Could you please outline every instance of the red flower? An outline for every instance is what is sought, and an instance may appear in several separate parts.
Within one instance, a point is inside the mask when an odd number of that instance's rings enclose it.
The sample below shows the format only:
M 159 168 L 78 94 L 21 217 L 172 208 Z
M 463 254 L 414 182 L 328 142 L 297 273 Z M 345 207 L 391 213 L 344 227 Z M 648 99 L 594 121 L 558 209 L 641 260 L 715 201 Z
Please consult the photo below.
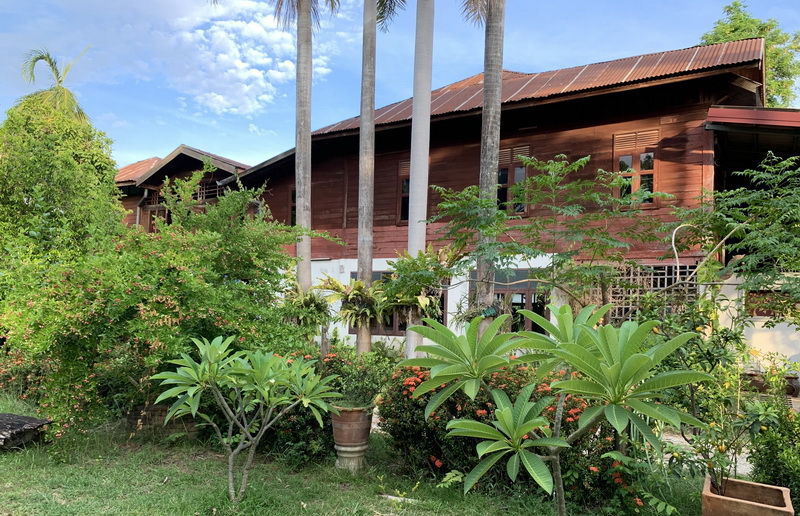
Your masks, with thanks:
M 639 506 L 641 506 L 643 505 L 643 501 L 639 498 L 638 497 L 634 498 L 635 503 Z
M 476 410 L 476 415 L 479 416 L 486 416 L 488 413 L 488 411 L 483 409 L 480 409 Z

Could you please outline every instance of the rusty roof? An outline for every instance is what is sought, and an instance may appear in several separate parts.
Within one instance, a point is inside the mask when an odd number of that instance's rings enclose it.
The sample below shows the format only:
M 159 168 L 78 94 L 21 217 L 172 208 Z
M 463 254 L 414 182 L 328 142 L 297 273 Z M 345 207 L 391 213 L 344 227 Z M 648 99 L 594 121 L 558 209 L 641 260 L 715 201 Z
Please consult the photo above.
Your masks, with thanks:
M 564 69 L 537 73 L 503 72 L 502 100 L 504 104 L 528 100 L 537 100 L 627 85 L 652 80 L 687 75 L 702 71 L 743 65 L 763 60 L 764 41 L 761 37 L 730 42 L 648 54 Z M 483 98 L 483 73 L 432 91 L 431 98 L 431 116 L 481 109 Z M 376 126 L 411 120 L 412 98 L 378 109 L 375 113 Z M 359 129 L 359 116 L 314 131 L 314 136 Z
M 151 157 L 120 168 L 115 176 L 115 180 L 118 186 L 134 185 L 137 180 L 153 168 L 156 164 L 160 162 L 162 158 L 156 157 Z

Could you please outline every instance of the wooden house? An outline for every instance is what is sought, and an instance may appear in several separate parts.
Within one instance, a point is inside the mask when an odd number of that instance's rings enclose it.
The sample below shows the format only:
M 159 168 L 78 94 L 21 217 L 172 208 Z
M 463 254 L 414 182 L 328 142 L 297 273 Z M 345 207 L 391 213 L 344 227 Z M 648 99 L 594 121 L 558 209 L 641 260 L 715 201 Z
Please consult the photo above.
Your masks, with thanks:
M 225 187 L 220 185 L 222 180 L 241 174 L 250 166 L 184 145 L 181 145 L 165 158 L 152 157 L 120 168 L 116 176 L 116 183 L 122 194 L 121 201 L 127 212 L 124 222 L 130 225 L 141 225 L 148 231 L 154 231 L 153 221 L 158 217 L 169 217 L 162 204 L 161 190 L 167 177 L 175 179 L 189 177 L 193 172 L 202 170 L 206 161 L 216 168 L 215 172 L 204 174 L 197 196 L 204 202 L 211 202 L 223 193 Z
M 720 140 L 716 131 L 706 128 L 710 110 L 716 106 L 761 107 L 764 102 L 764 40 L 748 40 L 656 53 L 542 73 L 504 72 L 500 160 L 498 174 L 501 196 L 516 182 L 533 173 L 515 158 L 520 154 L 546 160 L 563 153 L 571 159 L 592 155 L 584 173 L 592 176 L 596 170 L 629 171 L 636 188 L 646 188 L 674 195 L 671 201 L 655 200 L 644 207 L 647 216 L 668 220 L 672 206 L 696 207 L 701 191 L 726 185 L 725 170 L 714 166 Z M 355 117 L 315 131 L 312 140 L 312 227 L 340 238 L 345 246 L 316 239 L 312 244 L 313 273 L 316 278 L 325 273 L 347 282 L 356 269 L 359 118 Z M 411 98 L 376 110 L 374 249 L 374 271 L 386 270 L 386 263 L 406 248 L 407 236 Z M 482 73 L 432 91 L 429 183 L 458 190 L 478 183 L 482 93 Z M 257 186 L 267 183 L 266 201 L 275 217 L 292 224 L 294 215 L 294 150 L 289 150 L 242 173 L 243 184 Z M 678 271 L 658 260 L 667 250 L 663 244 L 639 246 L 630 250 L 628 257 L 655 266 L 651 284 L 668 282 Z M 536 308 L 535 284 L 507 291 L 517 307 Z M 464 286 L 450 291 L 447 306 L 451 312 L 466 292 Z M 681 266 L 690 267 L 702 258 L 698 250 L 681 255 Z M 524 278 L 527 270 L 543 263 L 520 263 L 517 275 Z M 428 215 L 434 214 L 439 198 L 431 193 L 428 200 Z M 428 241 L 435 241 L 439 224 L 428 225 Z

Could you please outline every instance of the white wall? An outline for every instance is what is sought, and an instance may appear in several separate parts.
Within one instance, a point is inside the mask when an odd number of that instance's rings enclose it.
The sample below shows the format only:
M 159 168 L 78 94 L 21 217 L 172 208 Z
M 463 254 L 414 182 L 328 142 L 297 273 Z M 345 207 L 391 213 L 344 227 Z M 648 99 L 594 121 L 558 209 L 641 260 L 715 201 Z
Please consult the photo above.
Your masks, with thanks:
M 312 284 L 319 284 L 326 274 L 346 284 L 350 282 L 351 274 L 357 271 L 357 259 L 339 259 L 335 260 L 312 260 Z M 459 303 L 465 303 L 469 294 L 469 276 L 451 278 L 451 286 L 448 291 L 446 310 L 448 314 L 449 327 L 457 331 L 458 329 L 453 321 L 453 315 L 457 312 Z M 534 260 L 519 260 L 510 268 L 521 269 L 543 268 L 549 264 L 550 257 L 544 256 Z M 334 327 L 338 328 L 339 337 L 346 337 L 353 344 L 355 340 L 355 335 L 348 335 L 348 328 L 340 323 L 333 323 L 329 329 L 329 336 Z M 388 259 L 373 259 L 373 271 L 384 271 L 389 270 Z M 402 348 L 404 337 L 373 336 L 373 342 L 379 340 L 387 340 Z

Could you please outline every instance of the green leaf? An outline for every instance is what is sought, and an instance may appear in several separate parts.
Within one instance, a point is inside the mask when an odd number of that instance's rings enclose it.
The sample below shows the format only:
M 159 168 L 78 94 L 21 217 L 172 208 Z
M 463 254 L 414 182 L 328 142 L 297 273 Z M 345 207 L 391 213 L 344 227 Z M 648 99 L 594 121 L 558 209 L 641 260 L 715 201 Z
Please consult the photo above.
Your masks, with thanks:
M 488 456 L 479 463 L 465 478 L 464 493 L 468 492 L 487 471 L 506 454 L 504 453 L 495 453 L 495 454 Z
M 509 477 L 512 481 L 516 481 L 519 471 L 520 460 L 518 454 L 513 454 L 509 459 L 506 465 L 506 470 Z
M 432 413 L 454 393 L 461 388 L 463 382 L 459 381 L 447 386 L 443 389 L 432 396 L 426 406 L 424 415 L 425 419 L 428 419 Z M 415 396 L 421 385 L 414 391 Z
M 661 450 L 661 442 L 655 435 L 645 421 L 635 414 L 628 413 L 632 427 L 636 428 L 648 443 L 656 450 Z
M 522 463 L 530 475 L 544 491 L 551 495 L 553 489 L 553 479 L 550 471 L 541 459 L 541 458 L 533 453 L 523 449 L 518 452 Z
M 532 439 L 529 443 L 534 446 L 551 447 L 562 447 L 567 448 L 571 446 L 563 438 L 547 437 L 543 437 L 545 438 Z
M 414 391 L 412 397 L 415 399 L 423 395 L 452 381 L 460 378 L 460 375 L 454 375 L 450 376 L 442 376 L 435 378 L 431 378 L 418 385 Z
M 639 393 L 658 392 L 670 388 L 691 383 L 700 382 L 713 379 L 713 377 L 706 373 L 695 371 L 682 371 L 676 370 L 662 373 L 641 383 L 632 393 Z
M 604 411 L 606 418 L 619 433 L 623 433 L 624 432 L 629 420 L 629 412 L 619 405 L 610 404 L 605 406 Z
M 466 419 L 458 419 L 449 421 L 446 427 L 449 431 L 448 435 L 454 435 L 484 439 L 495 441 L 506 441 L 506 436 L 492 426 L 477 421 Z
M 671 425 L 676 428 L 680 428 L 680 419 L 676 413 L 664 410 L 662 406 L 656 404 L 635 399 L 627 399 L 626 404 L 633 410 L 653 419 L 669 423 Z
M 607 398 L 609 394 L 604 387 L 590 380 L 579 380 L 570 380 L 556 381 L 552 383 L 552 387 L 560 390 L 561 391 L 582 396 L 591 396 L 603 399 Z
M 463 384 L 463 390 L 468 397 L 472 400 L 474 400 L 481 386 L 481 379 L 472 379 L 466 380 Z
M 483 441 L 476 446 L 478 458 L 482 458 L 484 455 L 500 451 L 511 450 L 511 448 L 507 440 L 491 440 L 487 441 Z
M 595 405 L 589 407 L 585 409 L 579 420 L 578 428 L 581 429 L 591 422 L 597 414 L 605 408 L 603 405 Z

